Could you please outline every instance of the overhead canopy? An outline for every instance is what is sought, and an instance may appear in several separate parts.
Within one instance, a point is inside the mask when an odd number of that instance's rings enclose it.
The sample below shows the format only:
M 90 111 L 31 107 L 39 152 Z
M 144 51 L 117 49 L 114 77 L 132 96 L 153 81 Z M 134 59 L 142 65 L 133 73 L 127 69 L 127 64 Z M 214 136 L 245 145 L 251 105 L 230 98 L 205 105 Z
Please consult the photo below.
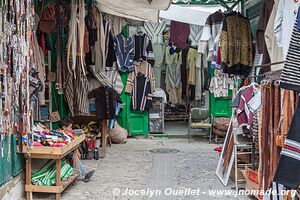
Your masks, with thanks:
M 124 17 L 136 20 L 148 21 L 152 21 L 157 22 L 159 18 L 159 10 L 164 10 L 168 9 L 170 5 L 172 0 L 96 0 L 97 2 L 97 7 L 98 7 L 100 11 L 110 14 L 122 17 Z
M 207 5 L 202 5 L 201 7 L 191 6 L 186 6 L 176 5 L 172 4 L 167 11 L 160 11 L 159 17 L 167 19 L 186 23 L 191 24 L 199 25 L 203 26 L 205 23 L 208 16 L 218 10 L 224 8 L 220 5 L 215 5 L 211 6 Z

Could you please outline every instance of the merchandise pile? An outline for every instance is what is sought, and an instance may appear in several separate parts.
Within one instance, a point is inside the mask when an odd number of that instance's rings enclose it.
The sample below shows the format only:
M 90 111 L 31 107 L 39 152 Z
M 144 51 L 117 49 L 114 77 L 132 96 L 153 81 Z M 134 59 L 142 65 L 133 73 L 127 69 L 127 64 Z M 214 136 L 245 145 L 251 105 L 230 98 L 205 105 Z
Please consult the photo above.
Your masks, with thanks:
M 51 130 L 50 130 L 45 126 L 39 123 L 35 123 L 33 127 L 33 131 L 32 138 L 27 138 L 23 136 L 22 139 L 24 144 L 31 146 L 43 146 L 58 147 L 62 147 L 68 144 L 77 137 L 74 131 L 73 130 L 65 131 L 61 129 Z

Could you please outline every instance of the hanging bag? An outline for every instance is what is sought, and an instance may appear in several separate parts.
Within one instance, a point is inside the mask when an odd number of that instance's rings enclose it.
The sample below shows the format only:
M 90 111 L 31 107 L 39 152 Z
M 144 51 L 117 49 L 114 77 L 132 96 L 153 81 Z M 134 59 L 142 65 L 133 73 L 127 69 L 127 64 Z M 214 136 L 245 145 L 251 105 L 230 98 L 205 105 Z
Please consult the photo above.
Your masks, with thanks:
M 50 121 L 52 122 L 56 122 L 60 121 L 60 116 L 59 114 L 57 101 L 56 96 L 54 93 L 54 90 L 53 92 L 54 98 L 55 108 L 56 106 L 56 111 L 51 112 L 50 115 Z

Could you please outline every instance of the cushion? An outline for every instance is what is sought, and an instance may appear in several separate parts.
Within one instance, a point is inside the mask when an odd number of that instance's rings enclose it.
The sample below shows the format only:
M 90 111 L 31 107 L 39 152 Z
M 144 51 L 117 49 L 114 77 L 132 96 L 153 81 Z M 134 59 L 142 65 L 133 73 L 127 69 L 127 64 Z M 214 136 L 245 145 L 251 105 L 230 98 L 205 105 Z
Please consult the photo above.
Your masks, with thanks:
M 230 119 L 229 118 L 221 117 L 217 117 L 219 118 L 215 118 L 214 121 L 213 125 L 214 127 L 215 128 L 222 131 L 227 131 L 230 121 Z

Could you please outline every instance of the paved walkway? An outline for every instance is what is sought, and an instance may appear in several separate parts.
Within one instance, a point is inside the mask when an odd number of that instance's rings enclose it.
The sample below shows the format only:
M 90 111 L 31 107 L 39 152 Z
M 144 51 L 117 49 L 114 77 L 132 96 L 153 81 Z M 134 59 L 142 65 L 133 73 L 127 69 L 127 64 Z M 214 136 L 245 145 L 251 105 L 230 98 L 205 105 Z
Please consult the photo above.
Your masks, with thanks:
M 103 160 L 96 161 L 92 160 L 84 161 L 86 168 L 97 170 L 91 182 L 87 183 L 78 181 L 69 187 L 62 195 L 63 200 L 87 199 L 92 200 L 109 200 L 113 199 L 122 200 L 142 200 L 146 199 L 165 200 L 188 200 L 229 199 L 251 199 L 247 197 L 219 196 L 212 196 L 207 193 L 212 189 L 229 189 L 233 186 L 232 182 L 228 187 L 224 187 L 219 181 L 215 175 L 215 171 L 218 159 L 218 155 L 213 149 L 217 146 L 213 144 L 208 144 L 206 140 L 202 141 L 195 140 L 191 143 L 187 143 L 187 139 L 129 139 L 127 144 L 119 145 L 114 145 L 108 149 L 107 157 Z M 156 148 L 174 148 L 179 150 L 179 153 L 163 154 L 155 154 L 148 151 Z M 50 199 L 54 197 L 53 195 L 33 196 L 39 199 Z M 142 191 L 146 195 L 132 195 L 132 193 L 141 193 Z M 119 192 L 124 193 L 129 192 L 130 195 L 119 195 Z M 193 194 L 191 190 L 198 191 L 199 195 Z M 180 195 L 181 191 L 188 195 Z M 190 191 L 185 188 L 190 188 Z M 171 195 L 165 195 L 172 193 Z

